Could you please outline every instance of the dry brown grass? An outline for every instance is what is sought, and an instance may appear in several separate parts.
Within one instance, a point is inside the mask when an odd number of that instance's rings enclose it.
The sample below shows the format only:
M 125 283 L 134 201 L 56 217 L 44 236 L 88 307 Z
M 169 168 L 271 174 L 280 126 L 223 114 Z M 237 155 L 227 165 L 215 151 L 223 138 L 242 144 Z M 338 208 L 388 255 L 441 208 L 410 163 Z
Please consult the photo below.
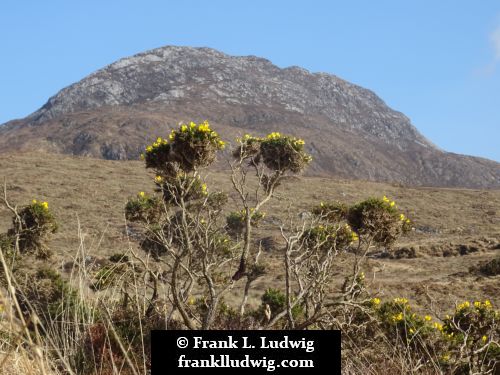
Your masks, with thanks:
M 299 213 L 322 201 L 339 200 L 349 203 L 371 196 L 388 195 L 413 219 L 417 230 L 400 242 L 398 246 L 416 246 L 418 258 L 412 259 L 369 259 L 366 269 L 372 291 L 380 291 L 384 296 L 405 295 L 418 305 L 434 308 L 438 311 L 452 308 L 454 303 L 465 298 L 490 298 L 496 305 L 500 305 L 500 285 L 498 276 L 486 278 L 469 273 L 469 267 L 491 259 L 499 254 L 500 233 L 500 190 L 487 191 L 463 189 L 414 188 L 372 182 L 339 180 L 315 177 L 291 179 L 278 190 L 277 198 L 265 207 L 267 224 L 271 224 L 286 215 L 282 207 L 290 207 L 292 212 Z M 52 261 L 59 266 L 70 260 L 79 244 L 77 225 L 77 216 L 81 223 L 90 255 L 102 257 L 128 249 L 129 243 L 125 231 L 123 208 L 128 198 L 140 191 L 152 192 L 151 174 L 145 170 L 142 162 L 136 161 L 120 162 L 47 154 L 32 153 L 0 156 L 0 179 L 7 181 L 10 201 L 20 204 L 28 202 L 33 198 L 47 200 L 61 225 L 51 244 L 57 255 Z M 281 266 L 278 253 L 264 253 L 273 273 L 258 282 L 261 290 L 281 282 Z M 208 175 L 209 188 L 230 191 L 228 175 L 220 171 Z M 443 257 L 447 249 L 456 249 L 461 245 L 475 246 L 478 251 L 472 254 Z M 0 232 L 10 225 L 8 212 L 0 207 Z M 350 261 L 346 258 L 339 263 L 339 283 L 344 269 Z M 260 232 L 262 237 L 276 234 L 264 225 Z M 257 301 L 260 294 L 251 296 Z

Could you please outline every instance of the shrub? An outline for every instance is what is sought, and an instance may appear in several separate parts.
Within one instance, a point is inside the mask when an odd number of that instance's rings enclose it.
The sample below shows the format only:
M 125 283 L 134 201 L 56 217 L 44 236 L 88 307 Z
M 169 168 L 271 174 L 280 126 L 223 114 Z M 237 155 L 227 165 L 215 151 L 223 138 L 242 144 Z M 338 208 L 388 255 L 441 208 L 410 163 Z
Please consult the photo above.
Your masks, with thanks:
M 479 272 L 487 276 L 493 276 L 500 275 L 500 257 L 493 259 L 483 264 L 479 267 Z
M 243 159 L 252 158 L 256 163 L 263 162 L 266 167 L 273 171 L 279 171 L 282 173 L 289 171 L 293 173 L 299 173 L 311 162 L 312 158 L 304 150 L 304 141 L 295 137 L 284 135 L 277 132 L 273 132 L 263 138 L 253 137 L 247 134 L 243 138 L 239 140 L 240 144 L 233 152 L 234 157 Z
M 411 222 L 404 214 L 399 212 L 395 203 L 384 196 L 382 199 L 375 198 L 371 198 L 356 204 L 349 209 L 347 217 L 348 222 L 354 230 L 356 232 L 361 235 L 370 237 L 376 243 L 388 247 L 392 246 L 400 235 L 411 230 Z
M 303 242 L 305 247 L 312 249 L 317 249 L 325 252 L 333 250 L 334 251 L 345 249 L 354 242 L 358 240 L 358 236 L 352 230 L 348 224 L 342 225 L 318 225 L 307 230 L 303 233 L 301 239 Z
M 348 207 L 346 204 L 339 202 L 321 202 L 320 205 L 313 207 L 312 212 L 314 215 L 321 219 L 336 223 L 347 219 L 348 211 Z
M 47 258 L 51 255 L 45 244 L 50 234 L 55 233 L 58 227 L 55 218 L 50 210 L 47 202 L 40 202 L 33 200 L 31 204 L 23 207 L 13 219 L 13 225 L 6 235 L 17 240 L 20 252 L 35 252 L 39 258 Z
M 443 373 L 457 374 L 484 373 L 494 373 L 494 369 L 500 362 L 500 347 L 498 343 L 500 336 L 499 322 L 500 312 L 496 311 L 489 300 L 483 301 L 466 301 L 458 305 L 454 313 L 440 320 L 434 320 L 430 315 L 420 316 L 413 311 L 407 299 L 403 298 L 398 298 L 382 303 L 379 298 L 373 298 L 367 304 L 375 313 L 377 319 L 375 323 L 366 318 L 363 324 L 371 326 L 372 333 L 379 329 L 384 337 L 389 340 L 392 346 L 408 349 L 408 353 L 416 363 L 420 362 L 431 370 L 438 370 Z M 378 345 L 376 341 L 372 344 Z
M 263 161 L 263 162 L 269 169 L 283 172 L 290 171 L 294 173 L 298 173 L 302 171 L 312 160 L 311 156 L 304 152 L 304 141 L 294 137 L 282 135 L 280 133 L 274 132 L 261 140 L 260 151 Z
M 96 273 L 93 281 L 91 285 L 92 289 L 97 290 L 102 290 L 111 286 L 115 283 L 117 279 L 123 275 L 127 270 L 127 263 L 115 263 L 111 265 L 107 265 L 100 268 Z
M 16 272 L 18 280 L 21 284 L 18 290 L 17 298 L 24 313 L 30 313 L 33 311 L 46 323 L 52 324 L 61 320 L 63 316 L 67 316 L 72 312 L 78 311 L 81 314 L 88 314 L 91 312 L 80 299 L 77 292 L 67 281 L 63 279 L 59 272 L 47 266 L 45 266 L 36 271 L 28 271 L 25 267 Z
M 156 197 L 152 197 L 148 195 L 143 192 L 139 192 L 136 198 L 131 198 L 127 203 L 125 209 L 125 214 L 128 221 L 135 222 L 152 222 L 158 220 L 161 213 L 162 208 L 160 202 Z
M 205 167 L 209 165 L 215 160 L 216 152 L 224 148 L 225 144 L 216 132 L 210 129 L 210 124 L 206 121 L 197 125 L 192 122 L 188 125 L 182 124 L 178 130 L 172 130 L 168 140 L 159 138 L 151 145 L 147 147 L 142 157 L 146 162 L 146 167 L 163 171 L 162 177 L 171 177 L 176 169 L 176 165 L 184 172 L 189 173 L 201 167 Z
M 266 318 L 272 319 L 279 313 L 286 309 L 286 295 L 278 289 L 268 288 L 264 293 L 261 298 L 261 304 L 260 308 L 256 311 L 257 316 L 261 319 Z M 299 318 L 303 313 L 303 308 L 299 303 L 292 308 L 292 315 L 294 319 Z M 265 316 L 270 313 L 269 317 Z

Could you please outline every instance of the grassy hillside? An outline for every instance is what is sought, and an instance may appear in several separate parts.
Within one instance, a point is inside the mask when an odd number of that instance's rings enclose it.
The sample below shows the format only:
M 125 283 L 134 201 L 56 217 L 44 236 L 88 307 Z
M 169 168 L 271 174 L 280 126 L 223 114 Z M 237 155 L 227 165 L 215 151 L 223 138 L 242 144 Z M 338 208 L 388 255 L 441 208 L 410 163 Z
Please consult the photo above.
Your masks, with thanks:
M 452 308 L 455 301 L 465 298 L 488 298 L 500 304 L 500 277 L 485 277 L 469 272 L 469 268 L 494 258 L 500 253 L 500 190 L 487 191 L 459 189 L 415 188 L 368 182 L 305 177 L 291 180 L 279 189 L 277 198 L 264 208 L 268 214 L 259 233 L 260 237 L 274 237 L 279 245 L 279 235 L 267 229 L 266 224 L 275 223 L 286 215 L 280 207 L 290 207 L 290 211 L 297 215 L 320 201 L 339 200 L 349 203 L 371 196 L 388 195 L 413 220 L 415 230 L 397 244 L 396 249 L 407 248 L 415 252 L 416 257 L 408 259 L 382 259 L 375 248 L 367 264 L 366 274 L 372 291 L 380 290 L 382 295 L 389 296 L 404 295 L 419 304 L 446 310 Z M 152 176 L 139 161 L 112 161 L 47 154 L 30 153 L 0 156 L 0 179 L 6 181 L 9 201 L 21 205 L 36 199 L 48 201 L 60 224 L 60 229 L 50 243 L 57 256 L 52 260 L 58 267 L 71 260 L 79 247 L 78 224 L 84 236 L 87 254 L 98 257 L 104 257 L 136 245 L 126 234 L 123 208 L 127 199 L 140 191 L 153 192 Z M 262 254 L 276 272 L 259 281 L 261 289 L 280 282 L 281 261 L 277 255 L 279 248 Z M 209 175 L 209 189 L 222 189 L 232 194 L 227 173 L 218 172 Z M 0 208 L 0 230 L 5 231 L 10 224 L 10 213 Z M 339 281 L 350 260 L 346 257 L 339 266 Z

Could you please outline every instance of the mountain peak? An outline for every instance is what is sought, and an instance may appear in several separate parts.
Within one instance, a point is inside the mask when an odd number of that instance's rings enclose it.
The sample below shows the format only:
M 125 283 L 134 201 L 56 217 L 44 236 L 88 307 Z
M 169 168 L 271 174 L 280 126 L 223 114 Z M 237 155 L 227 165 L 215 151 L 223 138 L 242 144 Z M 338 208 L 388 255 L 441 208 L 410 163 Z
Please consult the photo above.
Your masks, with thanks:
M 405 115 L 388 107 L 374 92 L 327 73 L 312 73 L 303 68 L 295 66 L 280 68 L 264 58 L 253 56 L 231 56 L 211 48 L 164 46 L 121 59 L 65 88 L 49 99 L 45 105 L 26 118 L 0 130 L 0 147 L 3 139 L 8 149 L 13 147 L 6 141 L 29 125 L 33 133 L 40 133 L 39 147 L 63 152 L 118 159 L 136 157 L 147 141 L 147 132 L 166 133 L 158 128 L 165 124 L 174 125 L 180 122 L 198 118 L 212 120 L 230 135 L 250 130 L 260 133 L 276 130 L 301 135 L 310 140 L 310 151 L 317 156 L 316 172 L 415 184 L 481 186 L 500 186 L 498 163 L 451 155 L 441 152 L 416 129 Z M 479 169 L 472 173 L 483 176 L 484 183 L 476 180 L 463 183 L 461 167 L 464 163 Z M 17 148 L 25 148 L 30 141 L 31 133 L 25 142 L 15 142 Z M 120 139 L 119 146 L 110 139 Z

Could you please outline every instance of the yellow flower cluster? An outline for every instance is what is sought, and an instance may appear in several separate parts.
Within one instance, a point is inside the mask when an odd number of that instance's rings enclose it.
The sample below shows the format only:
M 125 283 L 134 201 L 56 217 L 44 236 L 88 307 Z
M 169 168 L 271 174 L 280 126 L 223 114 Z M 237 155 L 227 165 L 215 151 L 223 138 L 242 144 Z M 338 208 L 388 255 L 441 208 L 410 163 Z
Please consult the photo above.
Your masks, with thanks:
M 432 317 L 429 315 L 425 315 L 424 317 L 425 321 L 429 321 L 428 322 L 432 320 Z
M 209 122 L 206 120 L 198 125 L 194 122 L 190 122 L 189 126 L 185 124 L 182 124 L 180 128 L 180 132 L 185 133 L 189 131 L 193 131 L 197 130 L 204 133 L 213 133 L 215 137 L 216 135 L 217 137 L 217 133 L 211 130 Z M 171 140 L 175 138 L 175 130 L 172 130 L 171 136 Z
M 43 202 L 39 202 L 35 199 L 33 199 L 32 202 L 33 205 L 38 205 L 42 206 L 45 210 L 48 210 L 49 206 L 48 202 L 44 201 Z
M 401 312 L 397 314 L 392 316 L 391 318 L 393 322 L 395 322 L 402 321 L 404 317 L 403 313 Z
M 209 125 L 207 121 L 203 122 L 205 123 L 199 125 L 198 130 L 202 132 L 211 132 L 210 126 Z M 213 134 L 216 135 L 218 134 Z
M 258 141 L 261 140 L 260 138 L 256 137 L 252 137 L 252 136 L 248 134 L 243 134 L 245 135 L 241 138 L 237 137 L 236 140 L 238 142 L 245 142 L 250 140 L 254 140 Z
M 436 330 L 441 331 L 443 330 L 443 325 L 437 322 L 434 322 L 433 326 Z
M 182 124 L 178 130 L 172 129 L 170 134 L 168 138 L 170 141 L 174 141 L 178 133 L 198 132 L 200 133 L 207 134 L 211 140 L 219 136 L 216 132 L 210 129 L 210 125 L 206 119 L 204 122 L 198 125 L 192 121 L 189 125 Z M 163 145 L 167 145 L 169 141 L 160 137 L 158 137 L 156 141 L 152 144 L 145 148 L 146 154 L 154 151 Z M 225 142 L 221 140 L 217 140 L 220 149 L 223 149 L 225 146 Z M 141 160 L 145 159 L 146 156 L 143 152 L 140 156 Z
M 278 132 L 273 132 L 269 134 L 266 137 L 266 139 L 271 140 L 275 140 L 281 138 L 281 134 Z
M 351 239 L 351 243 L 359 240 L 359 236 L 353 231 L 349 224 L 346 223 L 344 226 L 347 231 L 350 231 Z M 321 203 L 321 206 L 323 206 L 323 203 Z M 320 227 L 322 227 L 321 225 Z
M 483 301 L 485 302 L 478 301 L 474 301 L 472 305 L 469 301 L 465 301 L 457 306 L 456 310 L 459 311 L 461 311 L 470 307 L 473 305 L 478 310 L 482 308 L 488 309 L 492 308 L 492 305 L 490 301 L 488 300 Z
M 168 144 L 168 142 L 167 140 L 160 137 L 158 137 L 154 143 L 146 147 L 146 153 L 148 153 L 152 152 L 160 147 L 160 146 Z M 143 152 L 140 156 L 140 157 L 143 161 L 145 158 L 145 156 Z
M 284 137 L 281 133 L 277 132 L 272 132 L 265 137 L 265 140 L 276 140 Z M 297 146 L 301 146 L 305 144 L 304 140 L 297 138 L 293 137 L 289 137 L 289 138 L 293 145 Z
M 397 208 L 395 201 L 391 201 L 388 197 L 384 195 L 382 199 L 384 203 L 386 203 L 390 207 Z M 403 221 L 408 224 L 410 223 L 410 220 L 402 213 L 399 215 L 400 221 Z
M 396 297 L 398 298 L 394 298 L 393 301 L 396 304 L 402 305 L 406 305 L 408 304 L 408 300 L 405 298 Z
M 137 194 L 139 196 L 137 197 L 144 198 L 146 196 L 145 192 L 141 191 Z
M 372 298 L 370 301 L 372 305 L 376 306 L 380 305 L 381 300 L 379 298 L 375 297 L 376 298 Z
M 181 133 L 194 132 L 200 132 L 208 135 L 212 138 L 218 137 L 218 133 L 212 130 L 211 130 L 209 122 L 206 120 L 198 125 L 194 122 L 190 122 L 189 126 L 185 124 L 181 125 L 180 130 Z M 177 132 L 173 129 L 170 135 L 170 140 L 174 140 Z M 218 141 L 218 145 L 222 150 L 225 146 L 225 142 L 221 140 Z
M 282 139 L 288 139 L 295 146 L 302 146 L 305 144 L 304 140 L 297 138 L 289 136 L 282 135 L 281 133 L 277 132 L 272 132 L 263 138 L 255 137 L 252 136 L 248 134 L 243 134 L 245 135 L 241 138 L 236 138 L 237 143 L 238 142 L 259 141 L 272 141 Z
M 395 201 L 392 201 L 384 195 L 382 199 L 385 203 L 389 204 L 390 207 L 396 207 Z
M 159 176 L 158 174 L 156 177 L 155 175 L 154 181 L 157 183 L 161 183 L 163 181 L 163 177 Z
M 462 303 L 457 306 L 457 311 L 460 311 L 466 309 L 470 307 L 470 302 L 468 301 L 466 301 Z

